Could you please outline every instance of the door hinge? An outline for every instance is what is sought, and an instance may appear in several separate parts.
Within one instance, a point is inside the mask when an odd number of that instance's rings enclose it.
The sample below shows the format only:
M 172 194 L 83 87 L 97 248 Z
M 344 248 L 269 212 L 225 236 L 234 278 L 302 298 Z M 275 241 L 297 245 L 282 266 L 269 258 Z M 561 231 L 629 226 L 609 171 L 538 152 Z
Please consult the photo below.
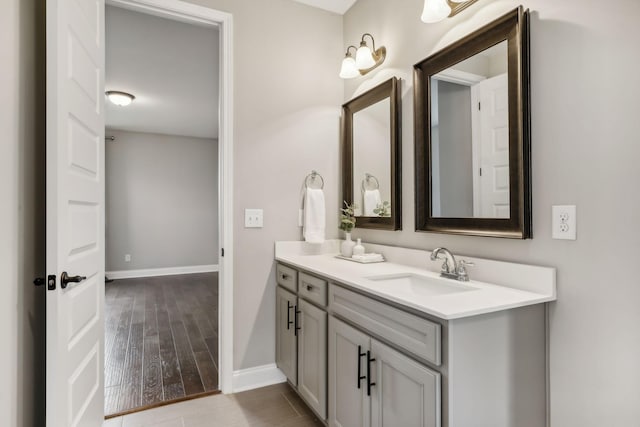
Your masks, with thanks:
M 482 168 L 479 168 L 479 176 L 482 176 Z
M 224 248 L 221 248 L 221 257 L 224 257 Z
M 481 104 L 482 103 L 478 102 L 478 109 L 480 112 L 481 108 Z

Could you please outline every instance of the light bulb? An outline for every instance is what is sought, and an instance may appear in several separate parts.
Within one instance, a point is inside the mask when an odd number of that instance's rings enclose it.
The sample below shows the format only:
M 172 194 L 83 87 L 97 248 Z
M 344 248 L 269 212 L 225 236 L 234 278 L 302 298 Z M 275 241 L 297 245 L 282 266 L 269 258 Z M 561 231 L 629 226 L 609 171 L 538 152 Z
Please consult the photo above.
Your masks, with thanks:
M 360 75 L 360 74 L 356 66 L 356 62 L 350 54 L 343 59 L 339 76 L 344 79 L 354 78 Z
M 361 42 L 361 46 L 357 49 L 356 54 L 355 63 L 358 69 L 363 70 L 371 68 L 375 66 L 376 62 L 372 55 L 371 49 L 367 46 L 365 42 Z
M 426 23 L 433 23 L 438 22 L 448 17 L 451 12 L 451 9 L 446 0 L 425 0 L 424 8 L 422 13 L 421 20 Z

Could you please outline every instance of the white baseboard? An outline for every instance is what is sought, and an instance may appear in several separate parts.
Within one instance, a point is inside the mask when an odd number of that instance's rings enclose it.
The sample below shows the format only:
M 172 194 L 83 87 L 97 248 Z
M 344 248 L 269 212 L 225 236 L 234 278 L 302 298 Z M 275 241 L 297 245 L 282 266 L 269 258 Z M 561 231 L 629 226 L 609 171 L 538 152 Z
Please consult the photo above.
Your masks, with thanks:
M 235 393 L 271 385 L 284 382 L 286 381 L 286 377 L 282 372 L 275 364 L 269 364 L 246 369 L 233 371 L 233 392 Z
M 219 271 L 219 267 L 216 263 L 215 265 L 205 265 L 178 267 L 160 268 L 133 270 L 111 271 L 105 272 L 105 275 L 110 279 L 122 279 L 148 277 L 187 274 L 213 272 Z

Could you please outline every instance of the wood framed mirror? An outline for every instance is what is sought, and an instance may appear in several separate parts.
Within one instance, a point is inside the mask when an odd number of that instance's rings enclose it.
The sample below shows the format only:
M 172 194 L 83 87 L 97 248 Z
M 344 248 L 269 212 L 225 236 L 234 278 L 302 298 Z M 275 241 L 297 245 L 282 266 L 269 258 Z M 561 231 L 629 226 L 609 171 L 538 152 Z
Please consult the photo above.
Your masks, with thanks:
M 350 204 L 355 203 L 356 227 L 390 230 L 401 230 L 401 150 L 400 146 L 401 116 L 401 109 L 398 79 L 394 77 L 342 105 L 341 129 L 342 175 L 342 190 L 343 200 Z
M 415 187 L 416 231 L 525 239 L 531 237 L 529 61 L 528 11 L 520 7 L 420 62 L 414 66 L 415 138 Z

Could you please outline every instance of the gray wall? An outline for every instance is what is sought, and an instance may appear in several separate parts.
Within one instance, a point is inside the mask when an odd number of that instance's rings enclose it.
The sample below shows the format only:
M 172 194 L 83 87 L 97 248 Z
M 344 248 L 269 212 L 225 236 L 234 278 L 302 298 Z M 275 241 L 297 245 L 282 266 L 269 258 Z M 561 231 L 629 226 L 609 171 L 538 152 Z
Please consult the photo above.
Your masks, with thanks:
M 525 241 L 444 235 L 414 232 L 414 201 L 412 65 L 522 3 L 514 0 L 480 1 L 453 19 L 429 25 L 419 20 L 424 0 L 387 1 L 383 0 L 358 1 L 344 18 L 345 44 L 359 39 L 363 32 L 370 32 L 388 51 L 386 63 L 370 76 L 345 82 L 345 100 L 348 100 L 364 81 L 388 78 L 391 73 L 403 77 L 403 232 L 354 230 L 354 235 L 364 241 L 426 249 L 444 246 L 460 254 L 557 267 L 558 301 L 550 305 L 550 399 L 551 425 L 557 427 L 639 426 L 640 420 L 640 332 L 640 287 L 635 268 L 639 254 L 640 170 L 636 165 L 640 156 L 638 108 L 640 56 L 630 48 L 630 41 L 639 39 L 640 2 L 627 0 L 603 2 L 531 0 L 524 5 L 532 10 L 531 49 L 533 202 L 533 239 Z M 551 240 L 551 207 L 555 204 L 577 204 L 578 241 Z
M 0 383 L 0 426 L 44 426 L 45 394 L 44 364 L 45 314 L 45 289 L 32 286 L 33 278 L 44 275 L 44 127 L 45 113 L 44 44 L 44 2 L 32 0 L 5 0 L 0 7 L 0 93 L 4 102 L 0 103 L 0 198 L 0 267 L 2 296 L 0 300 L 0 335 L 2 342 L 0 353 L 0 364 L 3 368 L 3 379 Z
M 275 363 L 275 302 L 274 241 L 301 239 L 301 229 L 297 225 L 301 186 L 305 176 L 315 169 L 324 176 L 327 219 L 327 238 L 338 237 L 339 173 L 339 120 L 343 94 L 342 82 L 338 75 L 344 52 L 341 16 L 287 0 L 189 0 L 193 3 L 232 13 L 234 21 L 234 213 L 234 370 Z M 264 208 L 264 229 L 244 229 L 244 208 Z
M 106 271 L 112 271 L 191 266 L 218 264 L 218 140 L 115 130 L 107 129 L 106 134 L 115 136 L 116 140 L 106 142 Z M 131 254 L 131 262 L 124 262 L 125 254 Z

